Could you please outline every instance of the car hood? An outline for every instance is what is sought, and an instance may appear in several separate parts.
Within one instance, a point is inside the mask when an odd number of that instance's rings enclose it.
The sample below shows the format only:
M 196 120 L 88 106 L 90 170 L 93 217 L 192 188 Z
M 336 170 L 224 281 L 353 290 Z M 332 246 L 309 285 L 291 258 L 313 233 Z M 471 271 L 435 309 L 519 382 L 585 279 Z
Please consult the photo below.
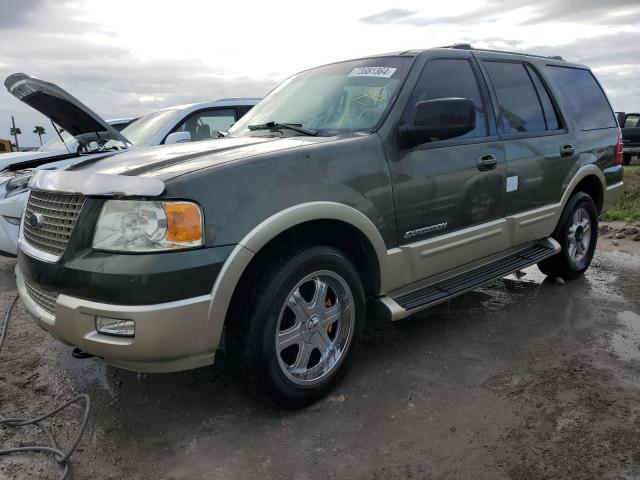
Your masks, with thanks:
M 14 97 L 38 111 L 74 136 L 81 145 L 87 145 L 91 142 L 103 143 L 111 139 L 121 141 L 126 144 L 130 142 L 108 123 L 84 104 L 60 87 L 52 83 L 41 80 L 22 73 L 16 73 L 6 78 L 5 83 L 6 88 Z
M 17 152 L 2 154 L 0 156 L 0 176 L 2 176 L 2 171 L 9 168 L 13 170 L 17 168 L 27 168 L 43 163 L 42 160 L 55 161 L 59 159 L 69 158 L 74 156 L 65 151 L 49 152 L 42 152 L 36 151 L 34 152 Z
M 296 136 L 283 138 L 257 137 L 226 138 L 166 146 L 138 148 L 99 159 L 80 162 L 68 169 L 75 171 L 83 171 L 87 173 L 99 173 L 134 176 L 144 176 L 167 180 L 187 173 L 233 161 L 265 154 L 271 154 L 294 148 L 333 141 L 337 137 L 306 137 Z

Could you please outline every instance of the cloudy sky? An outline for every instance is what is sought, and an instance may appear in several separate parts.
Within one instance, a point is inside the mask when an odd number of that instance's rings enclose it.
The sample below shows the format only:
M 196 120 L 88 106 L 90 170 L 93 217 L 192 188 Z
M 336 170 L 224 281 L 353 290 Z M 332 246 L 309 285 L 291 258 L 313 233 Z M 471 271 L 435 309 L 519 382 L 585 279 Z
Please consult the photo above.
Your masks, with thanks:
M 262 96 L 288 75 L 315 65 L 379 52 L 428 47 L 464 42 L 479 47 L 555 55 L 590 65 L 602 82 L 616 110 L 640 111 L 640 2 L 636 0 L 497 0 L 448 2 L 424 0 L 388 0 L 303 2 L 286 0 L 213 2 L 206 0 L 156 1 L 110 0 L 1 0 L 0 31 L 0 78 L 19 71 L 57 83 L 106 118 L 139 115 L 166 106 L 234 96 Z M 50 122 L 9 95 L 2 85 L 0 95 L 0 137 L 8 138 L 11 114 L 24 134 L 18 139 L 23 146 L 37 145 L 38 139 L 32 132 L 35 125 L 43 125 L 51 133 Z

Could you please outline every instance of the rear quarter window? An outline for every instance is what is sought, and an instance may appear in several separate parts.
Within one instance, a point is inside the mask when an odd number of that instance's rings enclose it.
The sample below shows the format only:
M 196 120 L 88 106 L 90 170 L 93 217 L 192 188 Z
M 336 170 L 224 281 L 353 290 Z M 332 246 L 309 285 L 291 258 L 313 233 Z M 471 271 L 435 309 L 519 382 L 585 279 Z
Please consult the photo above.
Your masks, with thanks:
M 551 84 L 565 99 L 571 114 L 580 130 L 590 130 L 617 127 L 617 121 L 602 89 L 591 72 L 584 69 L 556 66 L 546 66 L 546 73 Z

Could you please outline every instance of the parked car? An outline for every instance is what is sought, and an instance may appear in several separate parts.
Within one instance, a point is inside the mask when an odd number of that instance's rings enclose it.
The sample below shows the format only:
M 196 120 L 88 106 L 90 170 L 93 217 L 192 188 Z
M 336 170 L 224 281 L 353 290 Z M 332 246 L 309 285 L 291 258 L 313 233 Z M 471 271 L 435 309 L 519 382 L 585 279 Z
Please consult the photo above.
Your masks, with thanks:
M 226 139 L 133 151 L 53 172 L 36 172 L 19 242 L 17 286 L 25 306 L 44 328 L 63 341 L 114 366 L 137 371 L 168 372 L 210 365 L 222 346 L 250 383 L 283 406 L 300 407 L 327 393 L 348 370 L 368 315 L 396 321 L 537 262 L 544 274 L 572 279 L 588 269 L 596 246 L 598 214 L 621 195 L 623 189 L 622 142 L 615 116 L 600 85 L 587 67 L 553 58 L 495 52 L 457 46 L 419 51 L 414 50 L 345 61 L 307 70 L 286 80 L 230 129 Z
M 120 153 L 128 147 L 142 147 L 195 140 L 217 138 L 219 129 L 226 130 L 256 103 L 258 99 L 225 99 L 209 102 L 171 107 L 148 114 L 133 122 L 128 119 L 105 121 L 78 100 L 56 85 L 21 74 L 9 76 L 5 84 L 11 93 L 55 121 L 65 129 L 58 138 L 48 141 L 37 154 L 15 153 L 5 161 L 5 156 L 0 157 L 0 165 L 5 169 L 0 172 L 0 255 L 16 256 L 20 220 L 28 195 L 28 183 L 34 171 L 42 169 L 50 170 L 66 168 L 79 162 L 92 161 L 99 157 Z M 105 141 L 90 148 L 91 142 L 96 140 L 92 130 L 97 128 L 103 131 L 97 136 Z M 109 124 L 116 133 L 104 134 Z M 65 116 L 61 114 L 68 109 L 73 114 Z
M 616 112 L 618 118 L 618 122 L 622 130 L 624 149 L 624 165 L 630 165 L 633 156 L 637 156 L 640 155 L 640 113 L 634 113 Z
M 73 136 L 64 130 L 60 130 L 59 135 L 52 138 L 37 149 L 33 151 L 29 151 L 23 150 L 0 157 L 0 177 L 4 174 L 8 173 L 7 171 L 27 168 L 53 162 L 54 161 L 78 156 L 82 153 L 88 153 L 80 151 L 80 146 Z M 119 132 L 120 130 L 136 119 L 128 121 L 125 119 L 119 119 L 115 120 L 106 120 L 106 122 Z

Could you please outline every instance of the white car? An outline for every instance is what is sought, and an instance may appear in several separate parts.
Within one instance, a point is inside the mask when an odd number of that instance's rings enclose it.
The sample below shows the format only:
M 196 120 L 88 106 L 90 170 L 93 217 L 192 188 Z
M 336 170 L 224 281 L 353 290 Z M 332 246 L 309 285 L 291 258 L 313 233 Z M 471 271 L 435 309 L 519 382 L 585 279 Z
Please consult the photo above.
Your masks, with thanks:
M 25 164 L 31 162 L 39 162 L 43 160 L 68 158 L 72 154 L 74 155 L 79 153 L 80 146 L 73 136 L 64 130 L 56 135 L 37 149 L 32 151 L 24 151 L 5 153 L 0 156 L 0 172 L 10 166 L 20 164 Z M 107 120 L 108 123 L 118 131 L 120 131 L 131 123 L 137 119 L 134 118 L 124 118 L 120 119 Z
M 20 221 L 28 196 L 28 183 L 35 169 L 63 169 L 82 162 L 116 154 L 130 148 L 146 147 L 218 138 L 220 132 L 224 132 L 258 102 L 259 98 L 235 98 L 166 108 L 146 115 L 133 122 L 119 132 L 78 100 L 56 85 L 22 74 L 16 74 L 7 78 L 5 85 L 10 93 L 42 113 L 64 129 L 59 146 L 65 147 L 64 151 L 55 150 L 55 154 L 28 158 L 18 155 L 0 171 L 0 255 L 16 256 Z

